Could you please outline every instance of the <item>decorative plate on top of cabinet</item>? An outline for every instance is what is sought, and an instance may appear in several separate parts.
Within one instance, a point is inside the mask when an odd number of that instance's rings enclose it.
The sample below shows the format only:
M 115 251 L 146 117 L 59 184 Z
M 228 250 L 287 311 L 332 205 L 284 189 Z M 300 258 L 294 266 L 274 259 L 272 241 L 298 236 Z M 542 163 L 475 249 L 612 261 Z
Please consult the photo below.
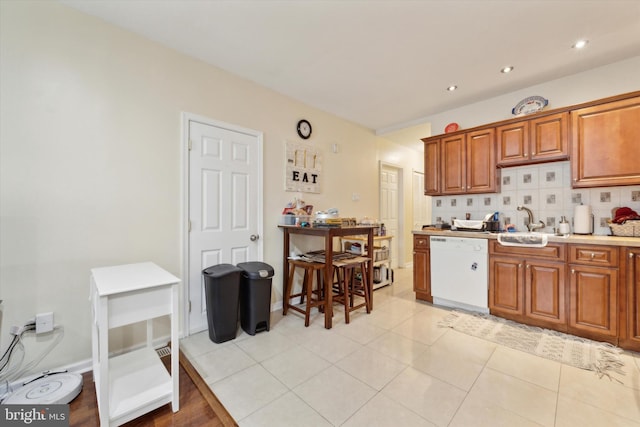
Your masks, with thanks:
M 445 128 L 445 133 L 449 133 L 457 131 L 459 129 L 459 125 L 458 124 L 454 122 L 455 123 L 449 123 Z
M 512 114 L 517 116 L 529 114 L 537 112 L 541 110 L 548 105 L 548 100 L 540 96 L 530 96 L 520 101 L 512 110 Z

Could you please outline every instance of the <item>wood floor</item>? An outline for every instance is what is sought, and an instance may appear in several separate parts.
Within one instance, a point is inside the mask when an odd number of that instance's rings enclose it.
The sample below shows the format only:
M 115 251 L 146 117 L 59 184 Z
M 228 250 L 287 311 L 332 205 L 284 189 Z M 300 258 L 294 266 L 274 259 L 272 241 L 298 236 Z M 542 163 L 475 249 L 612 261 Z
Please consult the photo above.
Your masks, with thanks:
M 127 427 L 145 427 L 192 426 L 231 427 L 237 425 L 184 355 L 180 351 L 180 371 L 179 375 L 180 399 L 180 409 L 177 413 L 172 412 L 170 403 L 123 425 Z M 86 427 L 99 425 L 99 418 L 95 390 L 91 372 L 83 373 L 83 388 L 81 392 L 70 404 L 70 427 Z M 163 364 L 170 370 L 170 355 L 162 358 Z

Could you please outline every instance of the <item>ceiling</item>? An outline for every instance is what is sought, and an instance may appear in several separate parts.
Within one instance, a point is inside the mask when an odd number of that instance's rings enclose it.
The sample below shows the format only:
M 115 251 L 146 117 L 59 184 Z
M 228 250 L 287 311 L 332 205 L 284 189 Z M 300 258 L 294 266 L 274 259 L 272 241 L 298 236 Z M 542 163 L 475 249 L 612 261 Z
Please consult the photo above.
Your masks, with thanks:
M 112 23 L 322 110 L 361 125 L 400 143 L 429 135 L 427 116 L 627 58 L 640 55 L 640 0 L 502 0 L 498 1 L 382 0 L 292 0 L 288 1 L 152 0 L 123 1 L 109 0 L 59 0 L 65 4 Z M 583 50 L 571 49 L 572 44 L 581 37 L 590 40 Z M 509 65 L 516 67 L 512 73 L 502 74 L 499 69 Z M 451 93 L 445 89 L 456 84 L 459 89 Z

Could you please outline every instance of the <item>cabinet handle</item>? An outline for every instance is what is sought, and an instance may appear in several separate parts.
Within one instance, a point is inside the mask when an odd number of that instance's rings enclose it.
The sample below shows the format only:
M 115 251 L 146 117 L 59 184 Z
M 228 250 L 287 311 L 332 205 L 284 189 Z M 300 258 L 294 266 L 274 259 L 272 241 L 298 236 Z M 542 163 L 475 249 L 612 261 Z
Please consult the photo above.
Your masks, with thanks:
M 631 252 L 629 254 L 629 258 L 633 258 L 635 254 Z
M 571 273 L 574 274 L 575 274 L 575 269 L 571 269 Z
M 536 152 L 534 151 L 532 151 L 532 155 L 536 155 Z
M 595 254 L 593 253 L 591 253 L 591 259 L 593 260 L 595 258 Z
M 522 266 L 522 265 L 520 262 L 518 265 L 518 268 L 521 268 Z

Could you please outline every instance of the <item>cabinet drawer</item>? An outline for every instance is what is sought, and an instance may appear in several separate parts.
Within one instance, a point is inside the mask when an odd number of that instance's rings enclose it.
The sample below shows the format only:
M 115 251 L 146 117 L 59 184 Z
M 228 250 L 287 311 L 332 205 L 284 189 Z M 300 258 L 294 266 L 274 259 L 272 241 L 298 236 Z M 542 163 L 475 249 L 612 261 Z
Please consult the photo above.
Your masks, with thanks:
M 571 263 L 588 265 L 614 267 L 618 267 L 619 249 L 616 247 L 593 245 L 569 245 L 569 262 Z
M 497 254 L 511 256 L 524 256 L 527 258 L 536 258 L 565 261 L 566 245 L 561 243 L 549 243 L 544 247 L 531 247 L 505 246 L 500 245 L 496 240 L 491 240 L 489 246 L 490 250 L 490 254 Z
M 429 236 L 423 235 L 414 235 L 414 249 L 416 250 L 425 249 L 429 249 L 430 245 L 429 244 Z

